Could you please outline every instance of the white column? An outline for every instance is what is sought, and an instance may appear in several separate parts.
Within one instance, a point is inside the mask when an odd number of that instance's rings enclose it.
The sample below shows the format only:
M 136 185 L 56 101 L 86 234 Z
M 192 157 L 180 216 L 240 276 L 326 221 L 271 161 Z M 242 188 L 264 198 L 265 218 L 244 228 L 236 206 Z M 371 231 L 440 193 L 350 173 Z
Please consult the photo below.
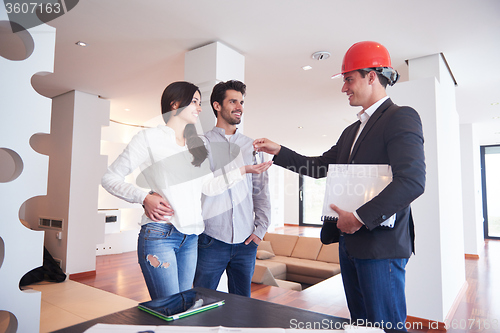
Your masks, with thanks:
M 455 87 L 453 77 L 442 55 L 437 54 L 409 60 L 409 81 L 400 83 L 388 89 L 388 93 L 396 104 L 412 106 L 418 111 L 422 119 L 425 142 L 427 176 L 425 193 L 412 204 L 416 235 L 416 255 L 411 258 L 407 267 L 407 295 L 408 315 L 429 320 L 443 322 L 452 308 L 453 304 L 465 285 L 465 275 L 461 170 L 459 121 L 455 101 Z
M 0 140 L 0 171 L 0 217 L 0 280 L 2 285 L 0 289 L 0 321 L 7 332 L 39 332 L 41 293 L 30 291 L 20 291 L 19 282 L 25 273 L 43 264 L 43 232 L 31 230 L 21 224 L 19 215 L 21 206 L 26 200 L 46 193 L 47 183 L 48 157 L 39 153 L 32 148 L 30 138 L 36 133 L 49 133 L 51 100 L 36 93 L 31 84 L 31 77 L 38 72 L 52 72 L 54 64 L 55 36 L 55 29 L 47 25 L 42 25 L 15 34 L 10 31 L 10 26 L 4 5 L 0 5 L 0 99 L 1 103 Z M 5 173 L 6 168 L 11 171 Z
M 466 254 L 479 255 L 484 245 L 484 222 L 482 208 L 481 177 L 480 152 L 480 145 L 477 139 L 478 135 L 475 124 L 462 124 L 460 127 L 462 162 L 463 206 L 464 230 L 464 246 Z
M 49 135 L 35 135 L 32 140 L 35 146 L 43 147 L 44 153 L 50 157 L 47 196 L 39 196 L 28 201 L 25 205 L 25 218 L 34 226 L 41 217 L 62 220 L 62 230 L 51 228 L 46 229 L 45 245 L 52 256 L 61 260 L 63 269 L 67 275 L 95 270 L 96 245 L 104 242 L 104 215 L 98 213 L 98 195 L 100 180 L 106 169 L 106 157 L 100 154 L 101 127 L 109 123 L 109 101 L 101 99 L 94 95 L 76 91 L 72 91 L 58 96 L 53 99 L 51 130 Z M 55 237 L 59 232 L 61 237 Z
M 96 244 L 103 242 L 105 229 L 105 216 L 98 213 L 98 195 L 101 178 L 107 167 L 107 156 L 100 155 L 101 133 L 102 126 L 109 125 L 110 101 L 101 99 L 97 96 L 77 91 L 73 91 L 74 97 L 71 163 L 71 171 L 69 191 L 67 242 L 67 257 L 66 272 L 70 274 L 91 271 L 95 270 Z M 49 183 L 53 175 L 49 174 Z
M 185 80 L 199 86 L 202 94 L 202 105 L 203 111 L 199 116 L 201 128 L 197 127 L 199 133 L 203 133 L 212 129 L 216 122 L 214 113 L 210 104 L 210 97 L 213 87 L 218 83 L 222 81 L 237 80 L 244 82 L 245 59 L 243 55 L 220 42 L 215 42 L 187 52 L 185 56 Z M 238 126 L 238 131 L 243 132 L 243 120 Z

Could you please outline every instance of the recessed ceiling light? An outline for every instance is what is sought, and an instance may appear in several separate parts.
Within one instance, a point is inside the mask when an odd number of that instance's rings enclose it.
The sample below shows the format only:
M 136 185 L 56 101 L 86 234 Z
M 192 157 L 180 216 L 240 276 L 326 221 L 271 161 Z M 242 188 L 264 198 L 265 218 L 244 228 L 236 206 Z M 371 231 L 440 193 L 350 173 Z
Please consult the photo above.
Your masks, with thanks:
M 500 105 L 500 102 L 495 102 L 490 104 L 493 106 Z
M 319 51 L 312 54 L 312 58 L 316 60 L 324 60 L 328 59 L 331 55 L 332 54 L 326 51 Z
M 87 43 L 80 41 L 76 42 L 75 44 L 82 47 L 86 47 L 87 45 Z
M 298 129 L 303 129 L 303 127 L 302 126 L 298 126 Z
M 302 69 L 306 71 L 309 70 L 313 69 L 312 68 L 311 66 L 307 65 L 308 66 L 303 66 Z
M 126 111 L 130 111 L 130 109 L 126 108 L 128 109 L 123 109 Z

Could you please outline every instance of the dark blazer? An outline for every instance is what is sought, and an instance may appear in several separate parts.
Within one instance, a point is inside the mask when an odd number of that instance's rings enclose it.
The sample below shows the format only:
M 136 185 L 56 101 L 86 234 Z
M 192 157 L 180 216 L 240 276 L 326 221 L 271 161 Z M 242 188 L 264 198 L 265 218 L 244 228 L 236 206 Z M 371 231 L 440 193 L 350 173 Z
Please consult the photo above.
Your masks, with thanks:
M 296 172 L 316 178 L 325 177 L 327 173 L 329 164 L 390 164 L 393 172 L 393 180 L 380 194 L 359 208 L 356 212 L 366 225 L 353 234 L 344 234 L 347 250 L 351 256 L 362 259 L 409 258 L 414 250 L 414 225 L 409 204 L 424 192 L 425 176 L 424 142 L 421 121 L 417 112 L 409 107 L 398 107 L 389 98 L 372 114 L 360 135 L 351 153 L 351 148 L 360 125 L 360 121 L 355 122 L 344 130 L 337 143 L 322 155 L 317 157 L 305 157 L 283 146 L 279 154 L 274 157 L 274 163 Z M 394 228 L 379 227 L 381 223 L 395 213 L 397 214 Z M 337 230 L 335 224 L 330 225 Z

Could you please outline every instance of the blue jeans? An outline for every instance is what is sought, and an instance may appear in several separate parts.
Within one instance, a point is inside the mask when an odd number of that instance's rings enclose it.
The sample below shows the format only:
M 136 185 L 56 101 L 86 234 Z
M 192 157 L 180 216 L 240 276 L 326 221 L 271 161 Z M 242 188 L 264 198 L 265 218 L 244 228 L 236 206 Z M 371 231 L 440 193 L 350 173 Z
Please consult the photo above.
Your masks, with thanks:
M 149 223 L 142 226 L 138 238 L 138 259 L 151 299 L 156 299 L 161 298 L 187 290 L 192 288 L 197 258 L 197 235 L 187 235 L 179 232 L 172 224 L 162 223 Z
M 198 260 L 194 282 L 194 287 L 201 287 L 216 290 L 222 274 L 226 270 L 228 281 L 228 289 L 229 293 L 250 297 L 251 291 L 251 279 L 253 275 L 255 264 L 257 248 L 257 243 L 251 242 L 248 246 L 243 243 L 233 244 L 229 244 L 215 239 L 203 233 L 198 237 Z
M 405 281 L 405 267 L 408 261 L 406 258 L 398 259 L 359 259 L 351 257 L 346 249 L 344 237 L 341 235 L 339 243 L 339 254 L 342 278 L 348 305 L 352 321 L 364 325 L 370 325 L 388 328 L 405 330 L 406 314 Z

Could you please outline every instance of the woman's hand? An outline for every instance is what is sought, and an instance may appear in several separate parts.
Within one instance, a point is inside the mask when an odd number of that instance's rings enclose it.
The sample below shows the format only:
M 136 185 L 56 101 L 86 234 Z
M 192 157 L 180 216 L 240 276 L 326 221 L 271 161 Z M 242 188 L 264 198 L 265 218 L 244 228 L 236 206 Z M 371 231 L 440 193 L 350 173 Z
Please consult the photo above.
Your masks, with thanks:
M 167 221 L 170 219 L 165 216 L 171 217 L 174 213 L 174 212 L 169 203 L 161 196 L 157 192 L 152 194 L 148 194 L 144 200 L 143 205 L 145 212 L 146 216 L 155 222 Z
M 259 174 L 265 172 L 273 163 L 273 161 L 267 161 L 269 162 L 264 162 L 259 164 L 251 165 L 247 165 L 240 168 L 241 174 L 243 175 L 247 173 Z
M 280 151 L 282 147 L 278 144 L 266 138 L 260 138 L 262 139 L 257 139 L 253 142 L 254 150 L 258 152 L 263 152 L 268 153 L 273 155 L 277 155 Z

